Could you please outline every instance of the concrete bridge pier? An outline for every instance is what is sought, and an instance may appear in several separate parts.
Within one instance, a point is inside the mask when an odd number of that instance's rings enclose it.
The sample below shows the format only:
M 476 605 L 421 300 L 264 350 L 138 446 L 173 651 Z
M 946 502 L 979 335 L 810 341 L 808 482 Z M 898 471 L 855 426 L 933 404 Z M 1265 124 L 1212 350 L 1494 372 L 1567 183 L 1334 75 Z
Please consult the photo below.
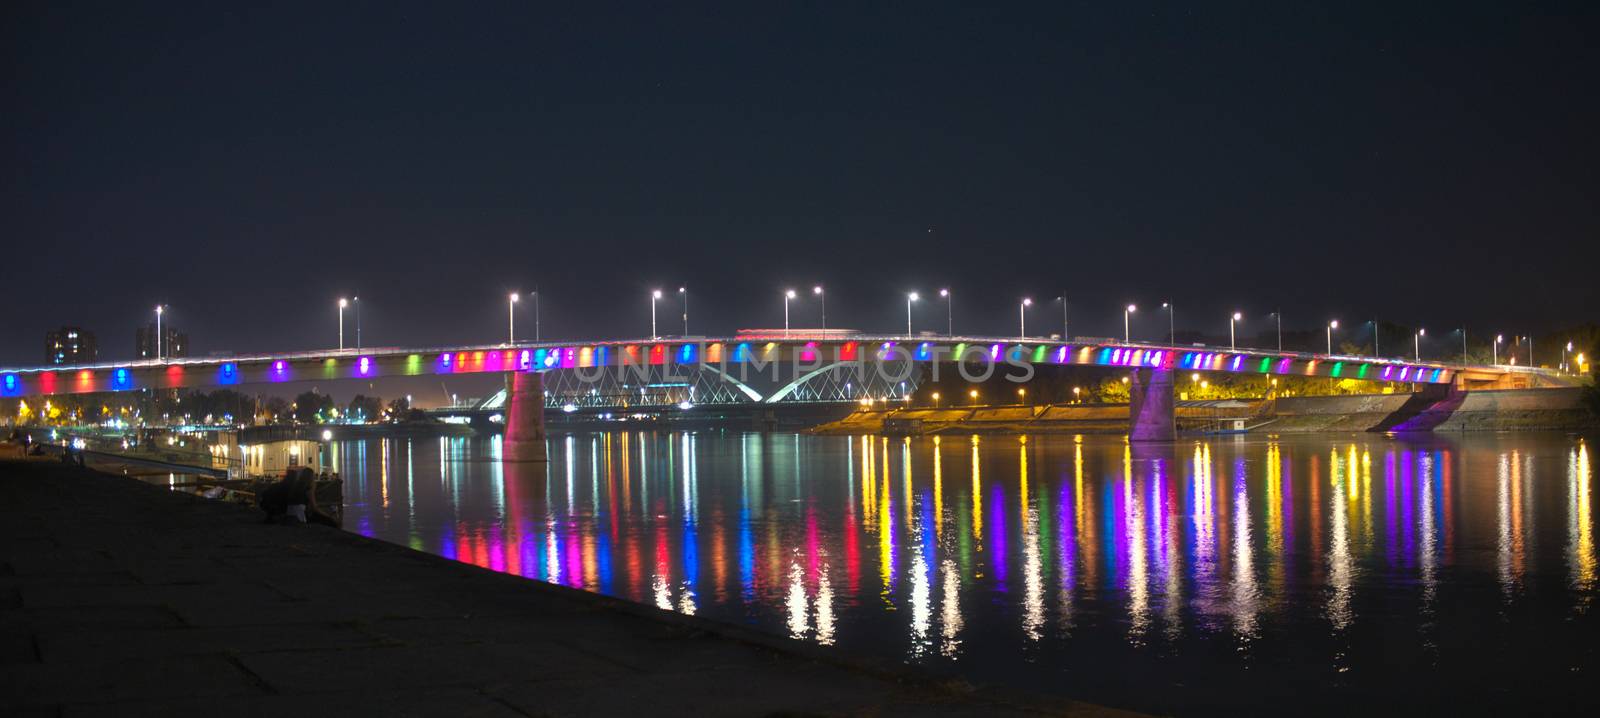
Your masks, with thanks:
M 1176 437 L 1175 428 L 1175 406 L 1174 371 L 1169 368 L 1140 368 L 1134 370 L 1130 382 L 1129 425 L 1129 440 L 1135 442 L 1174 441 Z
M 543 389 L 542 375 L 532 372 L 518 371 L 507 374 L 507 397 L 505 413 L 505 433 L 503 438 L 502 455 L 504 462 L 544 462 L 548 460 L 544 419 L 545 400 Z

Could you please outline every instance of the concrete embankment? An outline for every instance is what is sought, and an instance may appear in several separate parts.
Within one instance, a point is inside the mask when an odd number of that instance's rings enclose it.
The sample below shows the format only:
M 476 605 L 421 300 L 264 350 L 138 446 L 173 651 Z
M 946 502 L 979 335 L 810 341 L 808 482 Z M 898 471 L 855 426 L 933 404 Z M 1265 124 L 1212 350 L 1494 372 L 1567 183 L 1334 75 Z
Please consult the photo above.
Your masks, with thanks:
M 263 525 L 256 511 L 168 491 L 125 478 L 40 460 L 0 460 L 0 715 L 151 716 L 279 715 L 410 716 L 894 714 L 935 715 L 1130 715 L 1085 704 L 988 690 L 824 648 L 491 571 L 324 527 Z
M 1445 432 L 1479 431 L 1588 430 L 1600 428 L 1600 422 L 1584 404 L 1580 388 L 1553 388 L 1545 389 L 1472 391 L 1433 396 L 1415 395 L 1387 395 L 1283 398 L 1277 400 L 1272 408 L 1273 421 L 1260 430 L 1280 433 L 1339 431 L 1422 431 Z
M 1584 403 L 1580 388 L 1553 388 L 1410 394 L 1322 396 L 1237 401 L 1220 407 L 1217 403 L 1180 403 L 1175 412 L 1180 429 L 1196 430 L 1214 425 L 1218 418 L 1239 418 L 1253 432 L 1290 433 L 1387 431 L 1438 431 L 1595 430 L 1600 422 Z M 918 434 L 959 433 L 1127 433 L 1129 408 L 1124 404 L 1099 405 L 1055 405 L 935 409 L 925 408 L 861 409 L 840 420 L 817 426 L 814 432 L 828 434 L 895 433 Z

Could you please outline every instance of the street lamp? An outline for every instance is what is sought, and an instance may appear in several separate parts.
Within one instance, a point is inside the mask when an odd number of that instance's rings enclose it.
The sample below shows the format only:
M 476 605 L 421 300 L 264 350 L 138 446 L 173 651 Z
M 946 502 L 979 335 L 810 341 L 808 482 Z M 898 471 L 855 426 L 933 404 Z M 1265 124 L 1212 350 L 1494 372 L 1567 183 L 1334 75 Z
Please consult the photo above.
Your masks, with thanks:
M 940 296 L 946 299 L 947 309 L 947 336 L 953 336 L 953 325 L 952 294 L 949 289 L 940 289 Z
M 359 351 L 362 346 L 362 329 L 361 314 L 359 296 L 354 296 L 352 300 L 355 310 L 357 327 L 356 340 L 356 347 Z
M 686 287 L 681 287 L 677 290 L 681 298 L 683 329 L 683 336 L 689 336 L 688 311 L 688 297 Z
M 157 321 L 156 320 L 157 350 L 157 359 L 160 360 L 164 358 L 163 347 L 162 318 L 164 311 L 164 305 L 157 305 L 155 309 Z
M 940 393 L 936 391 L 931 393 L 931 397 L 934 402 L 936 409 L 939 405 Z
M 1130 319 L 1129 318 L 1130 314 L 1136 311 L 1136 305 L 1132 304 L 1128 304 L 1125 308 L 1124 316 L 1125 334 L 1125 343 L 1131 343 Z
M 338 301 L 338 348 L 343 351 L 344 347 L 343 314 L 344 309 L 348 306 L 348 300 L 341 297 Z
M 1332 355 L 1331 342 L 1331 334 L 1332 330 L 1337 329 L 1339 325 L 1338 320 L 1333 320 L 1329 322 L 1327 329 L 1327 354 L 1331 356 Z
M 1420 362 L 1420 338 L 1425 335 L 1425 329 L 1419 329 L 1414 335 L 1414 344 L 1415 360 Z
M 1019 336 L 1024 338 L 1026 337 L 1025 324 L 1025 311 L 1027 307 L 1031 306 L 1031 298 L 1022 298 L 1019 308 Z
M 1169 345 L 1175 345 L 1175 308 L 1171 302 L 1163 302 L 1161 306 L 1168 311 L 1169 317 Z
M 979 392 L 975 389 L 969 390 L 969 396 L 974 404 L 977 402 Z
M 1573 350 L 1573 343 L 1569 341 L 1565 344 L 1565 349 L 1563 353 L 1563 363 L 1564 369 L 1570 373 L 1571 365 L 1570 366 L 1569 356 Z
M 535 343 L 541 342 L 540 323 L 540 311 L 539 292 L 537 286 L 531 294 L 533 301 L 533 306 L 535 314 Z
M 793 289 L 785 290 L 784 297 L 784 333 L 785 337 L 789 337 L 789 301 L 797 296 Z
M 657 331 L 656 312 L 656 301 L 662 297 L 661 289 L 652 290 L 650 308 L 651 306 L 651 334 L 653 339 L 660 337 Z
M 820 285 L 813 286 L 813 294 L 818 298 L 821 322 L 821 329 L 825 332 L 827 327 L 826 326 L 825 295 L 823 287 Z
M 918 300 L 919 296 L 917 292 L 910 292 L 907 296 L 906 308 L 907 326 L 907 330 L 906 334 L 908 337 L 912 335 L 912 303 Z
M 1235 329 L 1236 322 L 1242 319 L 1242 313 L 1235 311 L 1230 317 L 1230 350 L 1236 350 Z
M 1503 335 L 1497 335 L 1492 343 L 1492 365 L 1498 365 L 1498 347 L 1503 341 Z
M 508 298 L 508 345 L 515 343 L 514 336 L 514 311 L 519 298 L 517 292 L 511 292 Z
M 1057 300 L 1061 302 L 1063 310 L 1063 330 L 1061 336 L 1063 342 L 1070 342 L 1068 308 L 1068 303 L 1065 294 L 1065 289 L 1062 294 Z
M 1282 342 L 1282 321 L 1281 310 L 1270 313 L 1271 316 L 1275 317 L 1276 321 L 1277 349 L 1280 353 L 1283 351 Z

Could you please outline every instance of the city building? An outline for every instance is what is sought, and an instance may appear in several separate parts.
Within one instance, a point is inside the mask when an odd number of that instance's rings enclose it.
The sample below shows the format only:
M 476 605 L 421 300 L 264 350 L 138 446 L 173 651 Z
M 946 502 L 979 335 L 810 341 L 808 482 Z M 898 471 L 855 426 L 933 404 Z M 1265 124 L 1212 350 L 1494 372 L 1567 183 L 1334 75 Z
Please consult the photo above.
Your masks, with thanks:
M 163 325 L 160 330 L 161 342 L 157 343 L 157 326 L 152 323 L 138 329 L 136 339 L 136 355 L 142 359 L 151 359 L 163 356 L 170 358 L 180 358 L 189 356 L 188 334 L 177 331 L 174 327 Z
M 64 326 L 59 329 L 47 332 L 45 340 L 46 350 L 46 362 L 53 364 L 74 364 L 94 362 L 98 356 L 98 348 L 94 333 L 77 326 Z

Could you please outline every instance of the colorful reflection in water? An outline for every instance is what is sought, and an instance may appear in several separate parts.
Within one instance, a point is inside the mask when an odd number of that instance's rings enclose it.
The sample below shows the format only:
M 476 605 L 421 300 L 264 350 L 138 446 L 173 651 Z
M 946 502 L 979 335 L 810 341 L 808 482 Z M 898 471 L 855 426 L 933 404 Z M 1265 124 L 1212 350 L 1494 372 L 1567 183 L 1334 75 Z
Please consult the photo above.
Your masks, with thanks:
M 1305 701 L 1383 697 L 1389 708 L 1487 705 L 1538 685 L 1555 707 L 1582 707 L 1595 699 L 1570 688 L 1600 666 L 1596 658 L 1593 474 L 1589 443 L 1561 435 L 1496 435 L 1412 440 L 1367 436 L 1199 441 L 1146 448 L 1111 437 L 820 437 L 706 432 L 585 434 L 552 438 L 550 464 L 502 464 L 498 439 L 375 440 L 337 444 L 334 453 L 346 481 L 348 529 L 499 571 L 760 628 L 793 638 L 946 667 L 974 678 L 1144 710 L 1221 713 L 1283 699 L 1315 713 L 1339 706 Z

